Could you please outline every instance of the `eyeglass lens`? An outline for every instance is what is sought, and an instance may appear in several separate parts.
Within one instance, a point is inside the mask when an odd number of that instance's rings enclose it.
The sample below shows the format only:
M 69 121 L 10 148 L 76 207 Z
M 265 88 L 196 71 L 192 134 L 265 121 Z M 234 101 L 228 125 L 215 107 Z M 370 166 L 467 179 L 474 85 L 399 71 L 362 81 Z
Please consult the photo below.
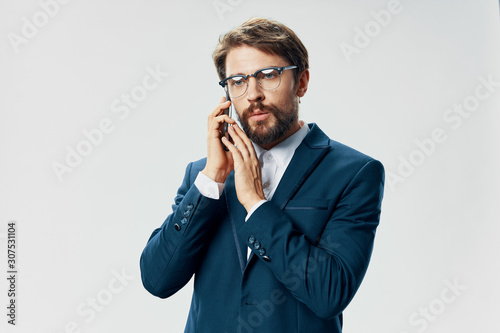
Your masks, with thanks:
M 280 74 L 278 70 L 274 69 L 263 69 L 255 74 L 256 79 L 258 84 L 262 89 L 269 90 L 277 88 L 280 84 Z M 245 93 L 248 87 L 248 79 L 245 79 L 245 77 L 241 76 L 240 77 L 236 76 L 228 80 L 227 85 L 228 85 L 229 93 L 232 98 L 236 98 L 239 97 Z

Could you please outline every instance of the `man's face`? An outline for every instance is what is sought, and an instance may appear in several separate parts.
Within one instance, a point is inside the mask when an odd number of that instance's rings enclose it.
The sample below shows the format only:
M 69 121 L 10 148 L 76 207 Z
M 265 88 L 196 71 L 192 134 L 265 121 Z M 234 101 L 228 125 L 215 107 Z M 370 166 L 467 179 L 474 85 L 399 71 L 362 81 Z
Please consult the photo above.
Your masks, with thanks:
M 278 88 L 271 90 L 265 90 L 260 87 L 254 77 L 248 77 L 248 90 L 243 96 L 232 99 L 233 105 L 238 114 L 243 129 L 250 139 L 264 148 L 273 146 L 292 134 L 300 128 L 298 121 L 298 95 L 293 73 L 296 69 L 282 71 L 281 76 L 281 83 Z M 268 67 L 282 67 L 290 65 L 287 61 L 279 56 L 265 53 L 253 47 L 244 45 L 229 50 L 226 60 L 226 72 L 228 77 L 237 74 L 252 74 L 260 69 Z

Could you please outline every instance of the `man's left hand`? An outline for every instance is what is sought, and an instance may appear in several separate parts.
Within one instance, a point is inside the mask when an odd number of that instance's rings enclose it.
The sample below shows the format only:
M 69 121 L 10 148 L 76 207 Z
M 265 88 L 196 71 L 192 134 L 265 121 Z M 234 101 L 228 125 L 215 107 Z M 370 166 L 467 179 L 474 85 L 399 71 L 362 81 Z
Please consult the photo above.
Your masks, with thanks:
M 245 207 L 247 212 L 258 202 L 265 199 L 262 187 L 262 182 L 261 167 L 252 143 L 245 133 L 241 130 L 237 124 L 233 124 L 228 130 L 230 135 L 234 142 L 234 145 L 225 138 L 222 139 L 223 144 L 228 148 L 232 155 L 234 163 L 234 168 L 235 186 L 239 202 Z

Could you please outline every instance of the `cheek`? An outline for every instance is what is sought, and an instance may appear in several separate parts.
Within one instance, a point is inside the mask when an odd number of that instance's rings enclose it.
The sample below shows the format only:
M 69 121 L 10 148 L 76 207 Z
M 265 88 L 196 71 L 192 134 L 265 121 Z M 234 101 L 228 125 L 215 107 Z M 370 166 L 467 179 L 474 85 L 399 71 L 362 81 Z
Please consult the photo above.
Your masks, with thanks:
M 287 85 L 282 87 L 281 86 L 277 89 L 283 88 L 282 90 L 278 90 L 274 91 L 274 93 L 270 95 L 268 99 L 270 103 L 283 106 L 291 104 L 293 100 L 296 96 L 295 94 L 295 90 L 293 90 L 293 87 Z

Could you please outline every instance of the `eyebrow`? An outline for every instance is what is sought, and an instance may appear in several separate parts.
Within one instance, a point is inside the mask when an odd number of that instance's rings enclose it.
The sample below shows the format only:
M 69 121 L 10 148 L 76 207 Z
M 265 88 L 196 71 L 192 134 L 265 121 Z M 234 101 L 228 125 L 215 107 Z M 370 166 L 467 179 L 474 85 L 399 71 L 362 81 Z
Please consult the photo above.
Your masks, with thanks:
M 250 74 L 246 74 L 239 72 L 240 73 L 232 74 L 231 74 L 226 77 L 236 76 L 240 76 L 238 75 L 245 76 Z M 257 71 L 267 68 L 274 67 L 279 67 L 277 68 L 283 67 L 285 66 L 271 65 L 269 66 L 263 67 L 258 70 Z M 256 71 L 252 72 L 254 73 L 250 73 L 253 74 L 256 72 Z

